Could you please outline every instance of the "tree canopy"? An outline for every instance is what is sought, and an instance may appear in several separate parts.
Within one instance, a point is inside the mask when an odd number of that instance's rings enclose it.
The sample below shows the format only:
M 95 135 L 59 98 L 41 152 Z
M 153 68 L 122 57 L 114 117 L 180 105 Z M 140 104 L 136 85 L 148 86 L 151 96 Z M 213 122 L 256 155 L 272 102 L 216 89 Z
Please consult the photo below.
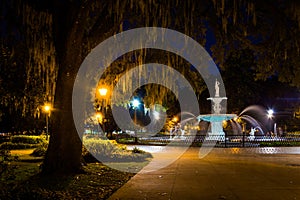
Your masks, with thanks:
M 19 60 L 13 64 L 24 69 L 25 73 L 23 77 L 25 86 L 21 110 L 25 114 L 25 106 L 31 114 L 35 113 L 38 105 L 46 101 L 53 103 L 54 98 L 58 64 L 66 54 L 69 38 L 72 38 L 72 33 L 77 38 L 74 42 L 82 40 L 78 57 L 80 63 L 88 52 L 107 37 L 124 30 L 138 27 L 157 26 L 175 29 L 188 35 L 196 40 L 208 49 L 222 70 L 226 70 L 225 62 L 233 50 L 249 48 L 253 53 L 257 64 L 254 70 L 255 79 L 265 79 L 272 75 L 278 76 L 279 80 L 300 88 L 299 80 L 300 75 L 299 58 L 300 51 L 299 32 L 300 17 L 299 4 L 293 1 L 236 1 L 215 0 L 209 1 L 182 1 L 174 0 L 165 2 L 128 0 L 124 1 L 46 1 L 42 2 L 33 0 L 23 1 L 2 1 L 2 56 L 7 55 Z M 165 56 L 157 53 L 155 59 L 173 66 L 183 65 L 182 61 L 178 64 L 178 58 L 169 56 L 164 62 Z M 139 55 L 135 60 L 136 64 L 145 62 L 145 50 L 138 53 L 134 51 L 134 55 Z M 1 59 L 1 66 L 12 66 L 13 62 L 8 63 L 7 59 Z M 203 91 L 203 87 L 197 85 L 194 90 Z M 29 102 L 35 102 L 31 106 Z M 38 92 L 33 92 L 36 88 Z

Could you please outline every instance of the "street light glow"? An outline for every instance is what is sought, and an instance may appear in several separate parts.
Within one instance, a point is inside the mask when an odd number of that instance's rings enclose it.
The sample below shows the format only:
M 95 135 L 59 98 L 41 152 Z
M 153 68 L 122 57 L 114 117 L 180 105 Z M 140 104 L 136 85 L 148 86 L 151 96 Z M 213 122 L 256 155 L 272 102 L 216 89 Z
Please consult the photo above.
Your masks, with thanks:
M 132 101 L 133 108 L 134 107 L 135 108 L 139 106 L 140 104 L 139 100 L 135 99 Z
M 96 116 L 97 119 L 101 118 L 103 116 L 99 113 L 97 113 Z
M 99 120 L 101 122 L 103 118 L 103 117 L 101 113 L 96 113 L 96 115 L 95 116 L 99 123 Z
M 98 90 L 101 96 L 106 96 L 108 90 L 105 88 L 101 88 Z
M 176 116 L 174 116 L 172 120 L 172 121 L 177 122 L 178 121 L 178 117 Z
M 268 112 L 268 114 L 272 115 L 274 113 L 273 109 L 269 109 Z
M 268 113 L 267 116 L 270 120 L 271 117 L 272 119 L 273 117 L 274 112 L 273 109 L 270 109 L 266 112 Z
M 46 105 L 45 104 L 43 108 L 45 112 L 49 112 L 51 110 L 51 106 L 47 104 Z

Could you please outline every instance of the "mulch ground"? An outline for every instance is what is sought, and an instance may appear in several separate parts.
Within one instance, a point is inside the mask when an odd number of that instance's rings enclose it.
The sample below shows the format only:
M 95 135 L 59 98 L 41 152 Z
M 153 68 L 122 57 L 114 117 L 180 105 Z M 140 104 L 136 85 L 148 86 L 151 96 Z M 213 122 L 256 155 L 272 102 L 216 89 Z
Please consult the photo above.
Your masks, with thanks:
M 100 163 L 90 163 L 85 168 L 84 173 L 71 175 L 41 176 L 39 173 L 39 168 L 40 162 L 12 162 L 10 171 L 7 173 L 1 174 L 0 193 L 0 199 L 107 199 L 114 192 L 129 180 L 135 174 L 118 171 L 110 168 Z

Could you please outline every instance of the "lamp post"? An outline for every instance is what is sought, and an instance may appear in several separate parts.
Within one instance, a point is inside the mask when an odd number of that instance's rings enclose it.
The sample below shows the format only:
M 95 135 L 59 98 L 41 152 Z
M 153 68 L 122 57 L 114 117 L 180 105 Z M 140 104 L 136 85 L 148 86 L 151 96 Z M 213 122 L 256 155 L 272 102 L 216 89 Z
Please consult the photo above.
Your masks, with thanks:
M 267 112 L 267 116 L 269 120 L 269 124 L 270 136 L 272 136 L 272 120 L 274 116 L 274 110 L 273 109 L 269 109 Z
M 100 131 L 100 123 L 102 123 L 103 117 L 101 113 L 96 113 L 96 117 L 98 125 L 98 134 Z
M 136 112 L 139 105 L 140 105 L 140 101 L 137 99 L 133 99 L 133 101 L 131 102 L 134 109 L 135 109 L 134 112 L 134 123 L 137 124 L 137 115 L 136 117 L 137 113 Z M 137 137 L 137 130 L 135 130 L 135 143 L 137 143 L 138 142 Z
M 242 131 L 243 137 L 242 142 L 242 146 L 245 147 L 245 141 L 246 127 L 246 123 L 244 122 L 242 122 Z
M 106 107 L 105 102 L 106 104 L 105 99 L 108 92 L 109 91 L 105 88 L 101 88 L 99 89 L 98 89 L 100 96 L 103 98 L 101 102 L 101 107 L 100 112 L 101 110 L 102 116 L 99 112 L 99 114 L 101 117 L 103 132 L 105 136 L 105 114 L 106 116 L 105 107 L 104 109 L 105 105 Z
M 51 106 L 49 104 L 45 104 L 43 108 L 45 113 L 46 113 L 46 140 L 48 140 L 49 128 L 49 119 L 51 110 Z
M 136 113 L 136 111 L 137 109 L 140 104 L 139 100 L 135 99 L 132 101 L 132 105 L 135 110 L 134 115 L 134 120 L 135 124 L 137 124 Z

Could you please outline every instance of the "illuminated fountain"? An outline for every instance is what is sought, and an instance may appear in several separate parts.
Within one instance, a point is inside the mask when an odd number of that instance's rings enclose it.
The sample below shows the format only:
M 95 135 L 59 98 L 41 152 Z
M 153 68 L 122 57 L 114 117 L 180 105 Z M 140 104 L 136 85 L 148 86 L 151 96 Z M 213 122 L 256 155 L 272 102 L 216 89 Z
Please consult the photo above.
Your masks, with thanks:
M 215 96 L 213 97 L 207 98 L 207 100 L 211 100 L 213 104 L 213 114 L 210 114 L 200 115 L 197 117 L 198 121 L 202 120 L 208 122 L 210 122 L 211 128 L 211 129 L 208 133 L 208 137 L 206 137 L 206 140 L 210 140 L 225 141 L 225 134 L 223 130 L 223 121 L 229 120 L 237 116 L 234 114 L 221 114 L 222 109 L 221 104 L 222 100 L 227 100 L 227 97 L 220 97 L 219 92 L 219 85 L 220 83 L 216 79 L 215 86 Z

